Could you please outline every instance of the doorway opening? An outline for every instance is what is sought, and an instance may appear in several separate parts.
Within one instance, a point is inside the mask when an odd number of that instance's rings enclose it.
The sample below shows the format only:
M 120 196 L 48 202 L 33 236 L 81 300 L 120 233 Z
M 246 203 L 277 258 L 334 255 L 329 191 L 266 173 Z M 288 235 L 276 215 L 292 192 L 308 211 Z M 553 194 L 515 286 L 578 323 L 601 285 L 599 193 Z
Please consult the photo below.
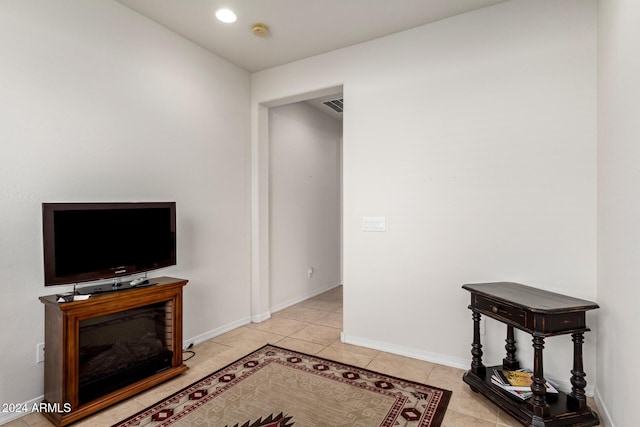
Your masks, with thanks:
M 270 317 L 272 313 L 342 285 L 342 129 L 343 91 L 339 86 L 260 105 L 257 114 L 257 134 L 254 134 L 252 150 L 252 270 L 251 321 L 258 323 Z

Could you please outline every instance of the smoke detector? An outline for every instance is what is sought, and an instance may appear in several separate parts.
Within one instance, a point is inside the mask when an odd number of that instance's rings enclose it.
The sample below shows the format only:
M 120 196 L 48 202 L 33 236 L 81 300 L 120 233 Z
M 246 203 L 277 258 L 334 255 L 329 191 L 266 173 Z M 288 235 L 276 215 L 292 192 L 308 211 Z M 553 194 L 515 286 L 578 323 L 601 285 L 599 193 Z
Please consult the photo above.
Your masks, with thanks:
M 253 25 L 252 30 L 253 34 L 258 37 L 265 37 L 269 35 L 269 31 L 268 27 L 264 24 L 261 23 L 257 23 Z

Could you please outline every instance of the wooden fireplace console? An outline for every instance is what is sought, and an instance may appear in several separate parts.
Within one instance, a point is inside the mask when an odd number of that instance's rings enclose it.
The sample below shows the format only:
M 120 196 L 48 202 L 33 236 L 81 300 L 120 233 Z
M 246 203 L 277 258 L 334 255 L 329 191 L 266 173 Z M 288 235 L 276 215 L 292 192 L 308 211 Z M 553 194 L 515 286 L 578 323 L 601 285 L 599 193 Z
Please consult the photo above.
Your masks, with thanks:
M 541 427 L 595 426 L 599 424 L 598 415 L 587 406 L 585 392 L 586 382 L 584 378 L 582 345 L 584 333 L 590 330 L 586 325 L 585 312 L 600 307 L 595 303 L 514 283 L 500 282 L 492 283 L 466 284 L 462 287 L 471 293 L 471 303 L 468 308 L 472 310 L 472 317 L 474 321 L 471 369 L 464 374 L 463 381 L 471 386 L 472 390 L 481 393 L 526 426 Z M 514 336 L 514 327 L 533 335 L 534 362 L 532 390 L 533 396 L 525 401 L 516 401 L 508 393 L 492 383 L 491 376 L 494 369 L 516 370 L 520 367 L 516 355 L 516 344 Z M 574 345 L 573 364 L 570 381 L 572 386 L 571 394 L 560 392 L 556 395 L 546 395 L 543 364 L 544 337 L 571 334 Z M 481 314 L 507 324 L 506 355 L 501 366 L 485 367 L 482 361 L 482 346 L 480 340 L 480 326 Z
M 60 412 L 47 412 L 43 414 L 57 426 L 67 425 L 158 384 L 182 373 L 188 369 L 182 358 L 182 289 L 187 284 L 187 280 L 165 277 L 149 279 L 156 285 L 93 295 L 87 300 L 59 303 L 55 295 L 39 297 L 45 307 L 45 343 L 46 355 L 44 365 L 44 401 L 49 407 L 58 408 Z M 81 402 L 79 384 L 80 322 L 86 320 L 138 308 L 163 303 L 166 311 L 166 331 L 165 345 L 172 353 L 171 366 L 145 378 L 87 402 Z

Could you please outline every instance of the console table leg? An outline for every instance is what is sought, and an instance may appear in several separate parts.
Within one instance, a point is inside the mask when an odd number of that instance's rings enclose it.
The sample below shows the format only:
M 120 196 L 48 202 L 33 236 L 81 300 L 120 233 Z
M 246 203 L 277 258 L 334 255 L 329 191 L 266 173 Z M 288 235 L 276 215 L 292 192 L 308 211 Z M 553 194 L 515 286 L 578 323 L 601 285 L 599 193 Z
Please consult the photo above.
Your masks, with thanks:
M 583 370 L 583 357 L 582 348 L 584 333 L 574 333 L 572 336 L 572 340 L 574 344 L 574 352 L 572 376 L 570 381 L 572 385 L 572 392 L 567 397 L 568 407 L 573 410 L 583 409 L 587 407 L 585 389 L 587 383 L 585 379 L 586 374 Z
M 546 380 L 544 379 L 543 360 L 544 338 L 543 336 L 533 336 L 534 360 L 534 368 L 532 378 L 532 383 L 531 387 L 533 395 L 529 403 L 530 408 L 533 412 L 535 417 L 543 418 L 548 417 L 550 413 L 550 409 L 546 401 L 545 392 L 546 394 Z
M 473 311 L 472 315 L 473 323 L 473 340 L 471 353 L 472 355 L 471 372 L 479 376 L 484 377 L 486 373 L 486 368 L 482 362 L 482 346 L 480 336 L 480 323 L 481 317 L 480 313 Z
M 506 352 L 506 356 L 503 360 L 503 369 L 508 370 L 516 370 L 520 368 L 519 362 L 516 357 L 516 342 L 514 334 L 514 327 L 510 325 L 507 325 L 507 335 L 505 348 Z

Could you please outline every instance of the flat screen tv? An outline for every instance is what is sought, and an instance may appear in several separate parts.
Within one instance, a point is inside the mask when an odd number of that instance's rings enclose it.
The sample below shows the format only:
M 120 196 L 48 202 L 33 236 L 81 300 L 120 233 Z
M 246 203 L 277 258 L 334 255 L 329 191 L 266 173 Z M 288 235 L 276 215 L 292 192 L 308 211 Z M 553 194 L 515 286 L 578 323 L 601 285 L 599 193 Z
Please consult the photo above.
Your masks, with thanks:
M 153 270 L 176 264 L 176 202 L 141 202 L 139 203 L 42 203 L 43 227 L 44 280 L 46 286 L 86 282 L 103 279 L 115 278 Z

